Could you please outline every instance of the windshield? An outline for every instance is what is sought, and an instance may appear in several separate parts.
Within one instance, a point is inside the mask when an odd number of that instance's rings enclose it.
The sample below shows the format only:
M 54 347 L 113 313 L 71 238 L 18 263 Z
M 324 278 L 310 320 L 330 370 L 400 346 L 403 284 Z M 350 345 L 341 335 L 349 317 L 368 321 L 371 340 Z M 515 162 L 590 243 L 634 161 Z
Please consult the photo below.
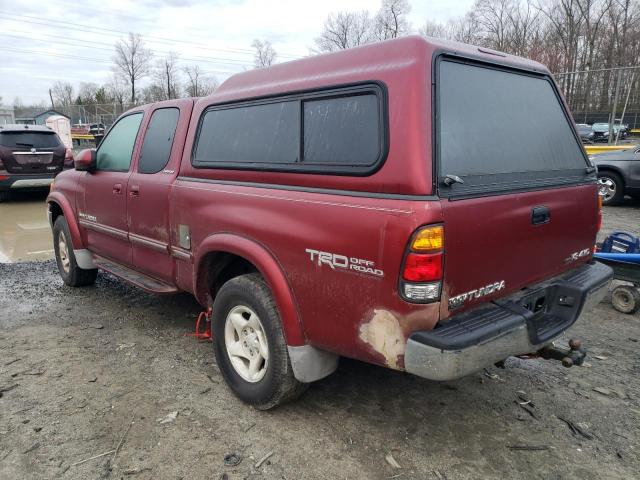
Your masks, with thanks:
M 55 132 L 22 132 L 0 132 L 0 146 L 11 148 L 51 148 L 62 146 L 59 139 Z
M 447 174 L 459 177 L 464 181 L 444 189 L 446 193 L 529 188 L 539 185 L 547 185 L 579 180 L 583 181 L 587 164 L 581 147 L 551 82 L 544 77 L 525 74 L 449 60 L 440 62 L 438 85 L 438 144 L 441 182 Z

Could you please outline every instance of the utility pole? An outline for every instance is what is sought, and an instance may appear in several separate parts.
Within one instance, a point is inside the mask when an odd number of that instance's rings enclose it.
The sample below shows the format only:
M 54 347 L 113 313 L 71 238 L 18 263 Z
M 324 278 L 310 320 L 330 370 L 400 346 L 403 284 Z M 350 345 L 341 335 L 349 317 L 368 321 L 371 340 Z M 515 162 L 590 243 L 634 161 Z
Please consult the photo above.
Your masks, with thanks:
M 610 144 L 612 143 L 614 130 L 613 126 L 615 122 L 615 118 L 617 106 L 619 95 L 622 72 L 622 69 L 618 69 L 618 74 L 615 91 L 613 105 L 609 124 L 609 128 L 608 143 Z
M 54 107 L 54 103 L 52 95 L 52 91 L 53 90 L 49 89 L 49 93 L 51 104 L 52 110 Z

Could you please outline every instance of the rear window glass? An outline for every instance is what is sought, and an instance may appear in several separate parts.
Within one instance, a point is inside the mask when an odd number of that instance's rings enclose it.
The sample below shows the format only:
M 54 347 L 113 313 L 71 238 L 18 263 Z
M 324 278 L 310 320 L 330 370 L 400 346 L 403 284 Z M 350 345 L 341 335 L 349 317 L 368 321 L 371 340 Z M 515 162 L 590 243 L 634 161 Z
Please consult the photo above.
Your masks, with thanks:
M 212 110 L 205 113 L 202 123 L 193 162 L 199 165 L 213 165 L 217 163 L 270 164 L 286 164 L 298 161 L 299 152 L 298 129 L 298 102 L 279 102 L 273 103 Z
M 139 159 L 138 170 L 141 173 L 151 174 L 159 172 L 165 167 L 169 159 L 179 116 L 179 109 L 175 108 L 163 108 L 155 111 L 152 116 L 145 134 L 144 140 Z
M 461 177 L 465 183 L 453 186 L 461 190 L 483 187 L 487 189 L 500 189 L 538 182 L 556 183 L 584 176 L 587 165 L 570 123 L 550 82 L 544 78 L 450 61 L 441 61 L 438 82 L 440 176 L 453 175 Z
M 380 155 L 381 147 L 381 129 L 377 98 L 375 94 L 362 95 L 307 101 L 303 103 L 304 119 L 304 150 L 303 163 L 308 164 L 329 165 L 336 164 L 369 166 L 375 164 Z
M 55 132 L 0 132 L 0 145 L 9 148 L 54 148 L 59 147 L 62 145 L 59 138 Z

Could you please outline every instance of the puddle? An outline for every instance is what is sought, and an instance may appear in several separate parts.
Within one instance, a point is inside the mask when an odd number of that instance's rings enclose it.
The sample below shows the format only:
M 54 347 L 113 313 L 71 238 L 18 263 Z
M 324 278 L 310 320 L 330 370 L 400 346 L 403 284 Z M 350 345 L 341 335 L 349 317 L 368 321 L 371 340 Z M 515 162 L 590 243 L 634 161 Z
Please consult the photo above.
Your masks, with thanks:
M 11 263 L 21 261 L 43 260 L 54 258 L 51 230 L 48 223 L 46 212 L 45 193 L 29 194 L 21 193 L 7 202 L 0 203 L 0 263 Z

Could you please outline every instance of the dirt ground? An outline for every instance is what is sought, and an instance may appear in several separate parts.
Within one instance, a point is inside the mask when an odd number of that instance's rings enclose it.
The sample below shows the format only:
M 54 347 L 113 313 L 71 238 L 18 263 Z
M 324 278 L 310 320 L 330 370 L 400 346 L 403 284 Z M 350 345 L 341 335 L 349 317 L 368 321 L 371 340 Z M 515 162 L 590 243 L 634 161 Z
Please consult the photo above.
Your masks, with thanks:
M 74 289 L 63 286 L 52 261 L 0 265 L 0 478 L 5 479 L 393 479 L 567 479 L 638 478 L 640 467 L 640 317 L 617 314 L 606 301 L 579 321 L 571 335 L 583 339 L 590 353 L 586 366 L 567 369 L 553 361 L 509 359 L 504 370 L 494 367 L 454 382 L 437 383 L 343 358 L 336 374 L 316 383 L 296 402 L 270 412 L 259 412 L 239 402 L 226 387 L 215 364 L 210 345 L 184 335 L 192 330 L 199 307 L 190 296 L 162 297 L 144 293 L 102 273 L 94 287 Z M 640 202 L 631 202 L 621 207 L 605 209 L 604 231 L 627 230 L 640 234 Z M 225 466 L 225 454 L 236 453 L 241 460 L 237 466 Z M 390 455 L 401 468 L 393 467 L 385 458 Z M 174 421 L 158 421 L 177 411 Z

